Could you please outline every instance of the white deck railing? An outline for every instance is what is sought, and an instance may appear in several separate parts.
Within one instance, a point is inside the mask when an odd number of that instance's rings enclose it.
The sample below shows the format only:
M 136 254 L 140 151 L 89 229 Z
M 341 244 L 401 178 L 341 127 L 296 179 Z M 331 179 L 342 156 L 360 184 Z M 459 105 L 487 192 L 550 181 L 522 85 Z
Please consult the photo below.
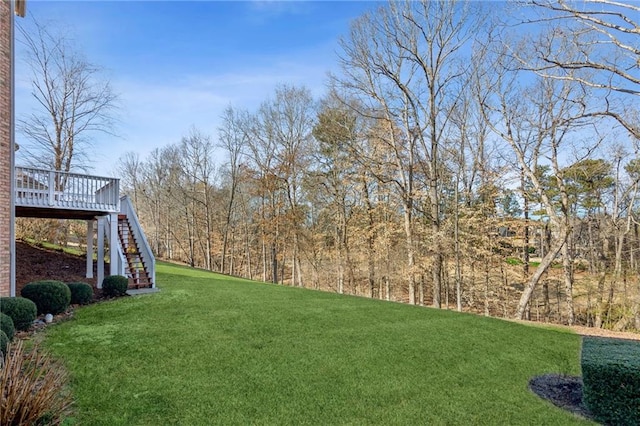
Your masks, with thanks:
M 22 167 L 15 167 L 15 206 L 52 208 L 112 212 L 119 212 L 120 208 L 119 187 L 119 179 Z

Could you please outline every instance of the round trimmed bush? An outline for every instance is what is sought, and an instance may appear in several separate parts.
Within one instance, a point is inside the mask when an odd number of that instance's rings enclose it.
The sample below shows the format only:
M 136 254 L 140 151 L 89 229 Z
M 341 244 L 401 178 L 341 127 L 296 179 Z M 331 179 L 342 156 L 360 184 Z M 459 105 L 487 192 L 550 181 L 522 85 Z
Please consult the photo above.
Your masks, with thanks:
M 82 305 L 90 303 L 93 299 L 94 294 L 92 286 L 86 283 L 82 282 L 73 282 L 67 284 L 71 292 L 71 304 L 78 304 Z
M 4 356 L 6 354 L 7 348 L 9 341 L 8 336 L 4 333 L 5 332 L 0 330 L 0 356 Z
M 104 278 L 102 285 L 103 293 L 107 296 L 111 297 L 115 297 L 124 296 L 128 288 L 128 280 L 126 277 L 119 275 L 112 275 Z
M 71 292 L 68 286 L 61 281 L 51 280 L 45 280 L 30 283 L 23 287 L 20 295 L 31 300 L 36 304 L 37 308 L 38 314 L 45 314 L 49 313 L 55 315 L 63 312 L 69 307 L 71 300 Z
M 0 312 L 2 312 L 9 316 L 13 321 L 14 326 L 18 330 L 28 330 L 36 319 L 37 313 L 37 308 L 35 303 L 28 299 L 21 297 L 0 297 Z
M 0 313 L 0 330 L 4 332 L 10 341 L 12 340 L 15 334 L 15 327 L 12 318 L 4 313 Z

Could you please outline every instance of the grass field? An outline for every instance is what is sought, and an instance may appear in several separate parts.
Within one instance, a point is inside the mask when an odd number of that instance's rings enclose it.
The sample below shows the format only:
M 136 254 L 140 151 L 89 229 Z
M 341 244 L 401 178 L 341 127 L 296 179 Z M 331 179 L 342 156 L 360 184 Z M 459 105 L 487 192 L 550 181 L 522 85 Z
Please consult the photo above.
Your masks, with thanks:
M 550 372 L 579 374 L 579 337 L 572 334 L 470 315 L 239 280 L 178 266 L 159 264 L 157 274 L 160 293 L 121 299 L 78 309 L 74 319 L 50 328 L 44 343 L 70 371 L 72 390 L 76 400 L 73 424 L 101 425 L 320 424 L 370 424 L 393 425 L 438 424 L 537 425 L 590 424 L 539 399 L 526 388 L 530 377 Z

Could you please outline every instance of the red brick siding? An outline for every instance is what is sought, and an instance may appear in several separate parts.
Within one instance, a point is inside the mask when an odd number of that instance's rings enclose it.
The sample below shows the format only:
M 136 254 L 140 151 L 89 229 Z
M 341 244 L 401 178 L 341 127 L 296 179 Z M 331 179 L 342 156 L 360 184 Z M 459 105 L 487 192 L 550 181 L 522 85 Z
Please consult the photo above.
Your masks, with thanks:
M 11 5 L 9 0 L 0 0 L 0 296 L 10 296 L 11 264 L 11 191 L 11 161 L 12 155 L 10 142 L 11 136 L 11 116 L 12 112 L 11 97 Z

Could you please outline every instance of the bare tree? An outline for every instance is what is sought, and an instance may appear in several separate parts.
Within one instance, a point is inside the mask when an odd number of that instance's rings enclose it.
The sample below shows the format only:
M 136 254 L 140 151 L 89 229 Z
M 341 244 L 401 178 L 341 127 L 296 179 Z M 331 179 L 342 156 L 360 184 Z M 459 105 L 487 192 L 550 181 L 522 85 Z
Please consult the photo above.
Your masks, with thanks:
M 410 304 L 416 302 L 416 241 L 414 216 L 419 203 L 425 199 L 428 206 L 423 212 L 430 222 L 429 248 L 433 286 L 433 306 L 440 307 L 444 257 L 441 245 L 441 205 L 440 201 L 442 162 L 440 157 L 449 131 L 449 120 L 458 97 L 464 90 L 464 67 L 463 52 L 481 23 L 481 14 L 472 3 L 445 1 L 424 1 L 415 2 L 391 2 L 389 6 L 363 16 L 352 25 L 350 36 L 341 43 L 344 52 L 341 62 L 346 75 L 340 82 L 369 109 L 362 114 L 376 117 L 380 123 L 377 136 L 386 142 L 393 157 L 394 176 L 388 176 L 388 181 L 395 183 L 399 191 L 404 215 Z M 418 173 L 423 175 L 424 185 L 417 186 Z
M 530 184 L 548 219 L 552 232 L 550 248 L 543 257 L 539 266 L 529 280 L 518 304 L 516 317 L 522 319 L 535 287 L 557 256 L 562 253 L 567 314 L 567 320 L 571 325 L 575 319 L 572 296 L 573 278 L 573 256 L 570 246 L 574 220 L 570 204 L 570 196 L 564 164 L 567 160 L 569 148 L 581 160 L 589 157 L 602 140 L 595 137 L 589 144 L 576 143 L 580 138 L 579 132 L 592 132 L 596 135 L 594 117 L 591 113 L 591 89 L 585 85 L 575 84 L 575 80 L 534 77 L 531 84 L 526 85 L 511 56 L 507 51 L 523 49 L 524 43 L 535 50 L 544 49 L 553 38 L 553 34 L 541 34 L 539 39 L 521 41 L 523 44 L 505 44 L 502 39 L 502 51 L 494 56 L 490 55 L 487 63 L 488 71 L 484 73 L 484 95 L 477 89 L 489 127 L 509 146 L 516 167 L 512 173 Z M 544 166 L 550 171 L 550 176 L 545 180 Z
M 171 194 L 174 187 L 175 164 L 174 146 L 154 149 L 141 165 L 141 203 L 144 207 L 143 223 L 147 218 L 147 234 L 150 238 L 156 256 L 167 259 L 173 259 L 175 254 L 172 235 L 174 227 L 177 227 L 177 216 L 179 208 Z
M 220 269 L 223 274 L 226 270 L 226 261 L 229 237 L 232 219 L 232 214 L 234 210 L 239 182 L 241 161 L 243 150 L 247 149 L 248 140 L 247 127 L 248 114 L 243 111 L 238 111 L 229 106 L 224 112 L 222 118 L 223 122 L 221 127 L 218 129 L 219 141 L 219 146 L 227 152 L 228 156 L 229 191 L 223 235 L 223 242 L 221 258 L 221 265 Z
M 287 205 L 287 210 L 284 217 L 291 240 L 291 245 L 285 245 L 285 249 L 291 250 L 291 285 L 303 286 L 300 252 L 302 225 L 304 221 L 303 194 L 302 177 L 309 165 L 310 144 L 312 136 L 313 122 L 315 118 L 315 102 L 307 88 L 284 85 L 276 88 L 274 99 L 262 104 L 258 114 L 261 118 L 264 136 L 271 138 L 275 144 L 275 158 L 277 166 L 275 175 L 284 194 Z
M 19 27 L 20 40 L 26 48 L 26 61 L 31 73 L 32 95 L 38 106 L 30 115 L 17 119 L 17 128 L 29 140 L 21 147 L 31 165 L 69 172 L 74 169 L 90 169 L 89 159 L 90 135 L 95 132 L 112 134 L 117 97 L 112 90 L 109 81 L 103 78 L 101 68 L 90 62 L 76 48 L 72 40 L 59 32 L 51 25 L 34 21 L 33 28 Z
M 338 293 L 344 293 L 345 271 L 347 272 L 347 282 L 351 287 L 354 283 L 354 263 L 352 259 L 348 230 L 349 222 L 352 216 L 354 183 L 355 172 L 350 154 L 350 147 L 356 144 L 357 118 L 353 111 L 340 106 L 334 97 L 329 97 L 324 100 L 313 132 L 316 142 L 314 157 L 315 168 L 312 172 L 309 180 L 317 193 L 322 194 L 318 198 L 325 200 L 325 209 L 332 213 L 335 236 Z M 374 291 L 371 278 L 369 282 L 370 294 Z
M 212 222 L 213 204 L 213 181 L 215 170 L 213 159 L 214 144 L 209 136 L 202 133 L 195 128 L 191 128 L 188 137 L 183 137 L 179 145 L 178 156 L 183 183 L 176 191 L 183 192 L 188 203 L 183 204 L 186 210 L 189 205 L 187 216 L 189 227 L 191 258 L 193 262 L 195 255 L 195 245 L 197 241 L 203 255 L 205 269 L 212 270 L 212 242 L 213 226 Z M 205 233 L 202 239 L 202 229 Z
M 261 203 L 260 215 L 262 240 L 263 277 L 266 281 L 267 257 L 271 252 L 272 280 L 278 283 L 278 263 L 280 264 L 281 278 L 287 264 L 286 259 L 290 254 L 291 276 L 291 285 L 303 286 L 300 251 L 303 225 L 305 217 L 304 211 L 302 177 L 308 167 L 312 127 L 315 116 L 315 103 L 307 88 L 282 85 L 276 88 L 274 97 L 263 102 L 257 112 L 243 119 L 242 126 L 247 138 L 246 157 L 250 167 L 254 168 L 256 181 Z
M 269 269 L 271 269 L 271 280 L 275 283 L 279 282 L 277 273 L 279 233 L 280 233 L 279 218 L 280 207 L 282 203 L 279 185 L 275 172 L 277 168 L 275 156 L 276 144 L 270 132 L 262 124 L 260 117 L 256 114 L 249 114 L 246 121 L 243 121 L 242 132 L 248 133 L 248 142 L 246 152 L 248 166 L 251 170 L 253 192 L 259 200 L 256 214 L 260 232 L 262 275 L 262 280 L 267 282 Z M 269 259 L 270 258 L 271 268 L 269 268 Z
M 556 39 L 556 46 L 550 44 L 535 49 L 535 60 L 525 59 L 524 63 L 543 77 L 576 82 L 601 91 L 603 108 L 593 113 L 613 118 L 636 138 L 640 139 L 640 128 L 638 124 L 638 109 L 629 107 L 629 95 L 632 102 L 637 102 L 640 91 L 640 23 L 640 3 L 610 0 L 589 0 L 581 2 L 562 0 L 532 0 L 531 4 L 537 7 L 541 13 L 541 17 L 528 21 L 538 24 L 545 22 L 562 24 L 554 28 L 552 36 Z M 557 43 L 571 43 L 574 49 L 559 49 Z M 573 51 L 578 51 L 581 55 L 572 55 Z
M 116 176 L 120 176 L 120 190 L 132 195 L 134 205 L 138 208 L 141 175 L 143 166 L 138 153 L 130 151 L 126 152 L 118 159 L 116 167 Z

